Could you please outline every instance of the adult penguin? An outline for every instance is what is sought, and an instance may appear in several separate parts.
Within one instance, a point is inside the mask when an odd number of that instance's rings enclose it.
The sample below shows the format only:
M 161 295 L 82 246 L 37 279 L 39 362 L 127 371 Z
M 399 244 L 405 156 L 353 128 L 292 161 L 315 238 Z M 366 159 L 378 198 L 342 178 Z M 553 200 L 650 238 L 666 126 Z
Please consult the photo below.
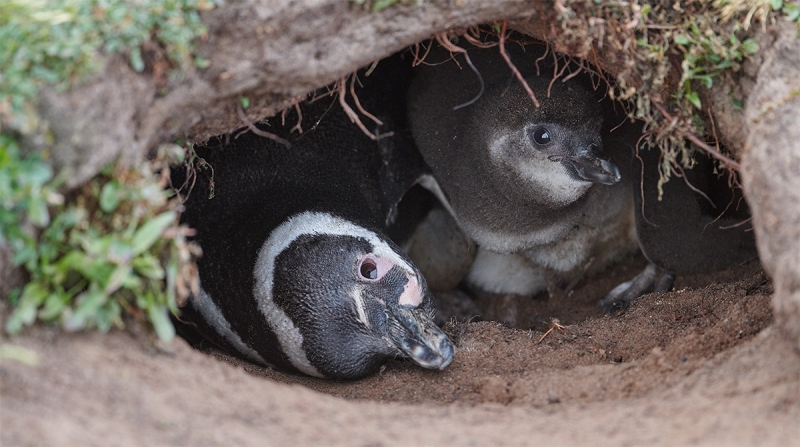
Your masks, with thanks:
M 443 369 L 450 363 L 455 352 L 451 341 L 432 321 L 431 294 L 421 273 L 384 233 L 402 193 L 409 185 L 402 169 L 394 170 L 403 160 L 403 133 L 373 141 L 353 124 L 333 95 L 322 96 L 299 106 L 302 117 L 293 111 L 258 124 L 258 130 L 242 129 L 196 149 L 196 182 L 186 202 L 183 221 L 196 229 L 203 255 L 198 262 L 201 290 L 189 298 L 180 315 L 181 331 L 189 338 L 200 336 L 232 354 L 254 362 L 325 378 L 354 379 L 375 372 L 388 358 L 405 357 L 424 368 Z M 358 94 L 362 104 L 384 119 L 385 126 L 372 126 L 377 135 L 391 131 L 393 113 L 384 105 L 392 99 L 365 88 Z M 186 179 L 176 172 L 172 182 L 181 184 Z M 292 132 L 295 123 L 303 127 L 302 132 Z M 276 141 L 277 137 L 291 144 L 290 148 Z

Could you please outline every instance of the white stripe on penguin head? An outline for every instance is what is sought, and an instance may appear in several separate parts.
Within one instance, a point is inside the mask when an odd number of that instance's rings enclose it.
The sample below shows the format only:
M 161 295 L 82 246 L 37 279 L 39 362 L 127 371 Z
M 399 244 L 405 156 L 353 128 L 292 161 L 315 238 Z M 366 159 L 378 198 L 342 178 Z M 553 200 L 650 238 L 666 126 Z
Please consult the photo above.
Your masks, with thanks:
M 326 235 L 359 237 L 368 241 L 372 246 L 375 254 L 392 260 L 397 265 L 407 270 L 409 277 L 417 281 L 413 268 L 383 240 L 375 233 L 344 219 L 326 213 L 316 212 L 305 212 L 293 216 L 274 229 L 267 240 L 260 249 L 254 270 L 255 283 L 253 293 L 259 308 L 278 339 L 282 349 L 292 363 L 298 370 L 315 377 L 324 377 L 309 361 L 302 347 L 303 337 L 298 328 L 280 307 L 274 302 L 272 294 L 274 277 L 275 259 L 281 253 L 294 241 L 302 235 Z

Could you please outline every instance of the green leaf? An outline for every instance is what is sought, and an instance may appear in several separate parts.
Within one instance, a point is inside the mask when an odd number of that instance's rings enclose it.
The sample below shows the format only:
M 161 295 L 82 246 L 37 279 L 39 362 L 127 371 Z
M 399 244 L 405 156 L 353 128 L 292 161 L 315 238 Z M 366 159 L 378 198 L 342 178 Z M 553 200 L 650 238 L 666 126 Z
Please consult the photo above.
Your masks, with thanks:
M 153 256 L 140 256 L 133 260 L 133 266 L 137 273 L 148 278 L 158 280 L 163 279 L 165 274 L 163 269 L 157 259 Z
M 697 93 L 697 92 L 692 91 L 687 93 L 686 93 L 685 97 L 692 104 L 697 108 L 700 109 L 702 106 L 701 102 Z
M 142 58 L 141 49 L 140 47 L 136 47 L 131 50 L 130 58 L 132 67 L 135 71 L 140 73 L 144 70 L 145 66 L 144 62 Z
M 197 68 L 204 69 L 209 67 L 211 62 L 201 56 L 197 55 L 196 57 L 195 55 L 194 63 Z
M 50 321 L 56 319 L 61 313 L 69 301 L 70 297 L 68 295 L 64 294 L 53 293 L 48 297 L 39 313 L 39 318 L 40 318 L 46 321 Z
M 104 292 L 110 295 L 117 291 L 125 282 L 128 276 L 130 276 L 132 272 L 132 268 L 127 265 L 120 265 L 112 272 L 105 287 Z
M 682 34 L 678 34 L 674 36 L 674 41 L 676 44 L 683 45 L 688 45 L 691 41 L 686 35 Z
M 173 211 L 167 211 L 155 217 L 147 222 L 138 229 L 134 235 L 132 240 L 132 244 L 134 255 L 137 255 L 149 249 L 159 238 L 165 229 L 176 220 L 176 213 Z
M 49 214 L 46 201 L 44 199 L 35 197 L 32 196 L 27 208 L 28 218 L 32 224 L 40 228 L 44 228 L 49 224 L 50 220 Z
M 19 333 L 23 326 L 32 324 L 36 317 L 38 308 L 48 296 L 48 292 L 42 288 L 38 283 L 29 283 L 24 289 L 18 306 L 11 314 L 6 323 L 6 331 L 11 334 Z
M 72 331 L 86 329 L 95 321 L 96 316 L 99 311 L 108 300 L 108 296 L 102 292 L 93 287 L 88 290 L 77 297 L 75 301 L 75 312 L 67 318 L 64 324 L 65 330 Z
M 117 240 L 115 240 L 110 243 L 106 257 L 111 263 L 124 265 L 130 263 L 133 258 L 133 249 L 130 244 Z
M 121 312 L 121 306 L 115 301 L 111 301 L 99 311 L 96 317 L 97 328 L 102 332 L 107 332 L 113 324 L 121 324 L 120 316 Z
M 398 0 L 376 0 L 374 4 L 373 2 L 372 12 L 377 12 L 387 8 L 388 7 L 396 3 L 397 3 Z
M 38 160 L 26 160 L 19 172 L 18 179 L 19 183 L 31 185 L 42 185 L 48 181 L 52 176 L 52 168 L 48 165 Z
M 783 8 L 783 12 L 787 17 L 788 21 L 796 21 L 800 15 L 800 6 L 793 4 L 785 4 Z
M 247 109 L 249 106 L 250 102 L 249 98 L 245 97 L 240 97 L 240 102 L 243 109 Z
M 780 10 L 783 6 L 783 0 L 771 0 L 771 6 L 774 11 L 776 11 Z
M 111 181 L 103 185 L 100 195 L 99 202 L 101 210 L 107 213 L 113 212 L 119 205 L 121 200 L 121 189 L 119 184 L 115 181 Z
M 152 305 L 148 307 L 148 315 L 159 339 L 165 342 L 171 341 L 175 335 L 175 330 L 173 325 L 168 316 L 168 312 L 166 306 L 156 306 Z
M 743 42 L 742 41 L 741 49 L 744 54 L 748 54 L 752 55 L 758 51 L 759 47 L 756 41 L 752 39 L 748 39 Z

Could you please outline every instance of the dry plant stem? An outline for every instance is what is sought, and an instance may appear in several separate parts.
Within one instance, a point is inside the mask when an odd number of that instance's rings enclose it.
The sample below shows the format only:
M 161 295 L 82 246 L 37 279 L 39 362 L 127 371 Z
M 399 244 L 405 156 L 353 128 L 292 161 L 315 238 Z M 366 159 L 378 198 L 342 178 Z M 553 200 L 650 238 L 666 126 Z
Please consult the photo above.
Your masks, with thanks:
M 682 129 L 676 126 L 675 130 L 685 138 L 711 155 L 718 160 L 724 163 L 732 169 L 736 171 L 741 171 L 741 165 L 734 160 L 726 156 L 719 151 L 712 147 L 690 132 Z M 651 102 L 668 121 L 676 121 L 676 119 L 670 115 L 658 101 L 657 101 L 648 93 L 647 95 Z
M 288 148 L 291 148 L 291 142 L 271 133 L 258 129 L 246 116 L 240 104 L 237 104 L 237 112 L 240 118 L 246 125 L 250 131 L 259 136 L 267 138 L 272 140 Z
M 554 318 L 552 320 L 550 328 L 543 334 L 537 342 L 537 344 L 539 344 L 554 330 L 558 330 L 558 331 L 563 333 L 566 328 L 566 326 L 562 325 L 558 319 Z
M 540 104 L 531 88 L 513 63 L 505 50 L 505 44 L 507 25 L 507 21 L 503 20 L 501 27 L 501 31 L 499 37 L 499 50 L 502 56 L 510 68 L 532 100 L 537 109 L 540 105 Z

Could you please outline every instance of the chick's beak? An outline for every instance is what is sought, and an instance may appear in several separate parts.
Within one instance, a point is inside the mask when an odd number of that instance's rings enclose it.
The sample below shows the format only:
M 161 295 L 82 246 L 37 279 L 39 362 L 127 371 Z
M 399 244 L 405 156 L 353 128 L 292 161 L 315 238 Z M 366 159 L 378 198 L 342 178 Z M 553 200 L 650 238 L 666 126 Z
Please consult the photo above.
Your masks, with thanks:
M 619 182 L 621 178 L 620 172 L 617 166 L 600 152 L 596 145 L 592 144 L 587 147 L 582 147 L 575 151 L 573 155 L 565 158 L 566 163 L 570 164 L 580 178 L 593 182 L 607 185 L 611 185 Z

